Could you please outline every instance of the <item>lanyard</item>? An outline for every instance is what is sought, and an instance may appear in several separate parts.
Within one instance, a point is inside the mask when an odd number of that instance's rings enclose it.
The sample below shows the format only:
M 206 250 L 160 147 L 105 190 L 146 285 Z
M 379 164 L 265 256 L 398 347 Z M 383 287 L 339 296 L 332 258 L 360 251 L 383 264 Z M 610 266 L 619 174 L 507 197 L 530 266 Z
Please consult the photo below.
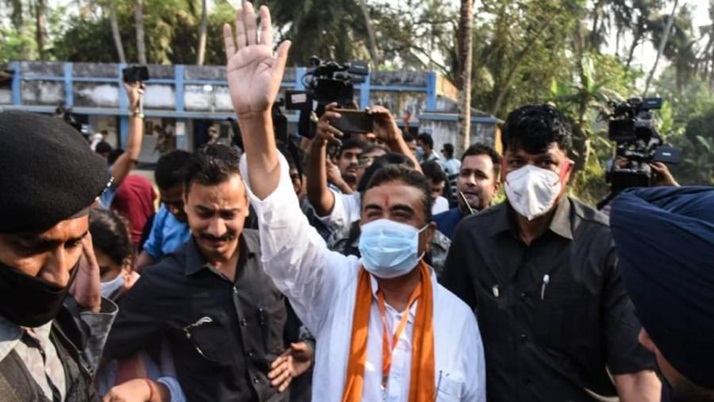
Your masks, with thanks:
M 387 390 L 389 375 L 391 368 L 393 353 L 400 337 L 406 326 L 412 305 L 421 295 L 421 286 L 417 286 L 410 296 L 407 308 L 402 317 L 393 336 L 392 344 L 390 348 L 386 316 L 386 307 L 383 293 L 381 290 L 377 292 L 378 296 L 380 310 L 383 327 L 382 364 L 382 378 L 381 387 L 383 391 Z

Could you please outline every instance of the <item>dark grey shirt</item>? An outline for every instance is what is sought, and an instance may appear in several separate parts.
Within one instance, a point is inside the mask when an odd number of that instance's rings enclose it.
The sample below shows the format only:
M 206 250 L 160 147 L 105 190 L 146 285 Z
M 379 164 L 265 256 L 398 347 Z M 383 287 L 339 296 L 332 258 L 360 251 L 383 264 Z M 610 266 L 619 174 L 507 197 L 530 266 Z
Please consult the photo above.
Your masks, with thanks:
M 519 237 L 514 212 L 507 202 L 464 219 L 456 229 L 442 281 L 444 285 L 476 310 L 485 350 L 487 375 L 487 397 L 490 402 L 561 401 L 595 401 L 590 392 L 606 396 L 617 394 L 605 367 L 614 375 L 636 372 L 654 367 L 653 357 L 638 343 L 639 323 L 621 281 L 607 218 L 593 209 L 573 199 L 563 197 L 546 232 L 527 246 Z
M 240 252 L 235 281 L 231 281 L 207 264 L 193 240 L 155 266 L 148 268 L 136 284 L 120 301 L 120 311 L 107 341 L 104 358 L 125 358 L 144 348 L 150 353 L 156 350 L 161 340 L 166 339 L 174 358 L 178 379 L 188 401 L 288 401 L 288 394 L 278 394 L 277 388 L 271 386 L 267 378 L 270 364 L 284 351 L 288 342 L 298 339 L 288 339 L 286 300 L 263 270 L 260 260 L 260 247 L 257 231 L 245 229 L 240 237 Z

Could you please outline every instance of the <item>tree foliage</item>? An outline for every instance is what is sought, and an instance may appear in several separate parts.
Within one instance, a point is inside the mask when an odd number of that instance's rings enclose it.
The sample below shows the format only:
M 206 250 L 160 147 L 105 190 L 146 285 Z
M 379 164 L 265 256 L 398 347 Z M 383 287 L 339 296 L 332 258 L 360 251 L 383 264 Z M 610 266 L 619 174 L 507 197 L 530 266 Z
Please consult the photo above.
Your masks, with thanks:
M 607 125 L 603 118 L 609 101 L 643 94 L 645 72 L 652 70 L 638 58 L 644 46 L 659 47 L 674 0 L 483 0 L 474 3 L 473 35 L 472 106 L 504 119 L 509 111 L 522 104 L 552 102 L 572 119 L 575 134 L 573 155 L 578 170 L 573 188 L 583 199 L 596 200 L 608 190 L 603 178 L 606 161 L 612 156 L 613 145 L 607 139 Z M 437 0 L 266 0 L 271 9 L 277 38 L 293 40 L 289 64 L 305 66 L 312 55 L 335 61 L 370 60 L 381 70 L 435 70 L 457 83 L 461 67 L 457 53 L 459 4 Z M 710 22 L 698 27 L 693 22 L 694 9 L 686 5 L 678 8 L 662 52 L 662 72 L 649 92 L 667 100 L 663 109 L 657 113 L 658 125 L 669 142 L 683 149 L 685 161 L 673 170 L 681 183 L 710 183 L 712 176 L 714 137 L 710 132 L 714 117 L 714 0 L 710 0 L 708 9 L 698 8 L 696 13 L 708 12 Z M 0 61 L 40 59 L 40 47 L 46 59 L 82 62 L 118 62 L 118 57 L 110 20 L 110 0 L 0 0 L 0 33 L 4 40 L 0 52 Z M 191 64 L 197 63 L 202 0 L 142 0 L 148 63 Z M 221 25 L 234 19 L 233 7 L 225 0 L 216 0 L 208 13 L 205 64 L 224 64 Z M 119 36 L 128 62 L 138 62 L 134 13 L 137 0 L 111 0 L 115 4 Z M 37 36 L 38 16 L 45 19 L 46 35 Z

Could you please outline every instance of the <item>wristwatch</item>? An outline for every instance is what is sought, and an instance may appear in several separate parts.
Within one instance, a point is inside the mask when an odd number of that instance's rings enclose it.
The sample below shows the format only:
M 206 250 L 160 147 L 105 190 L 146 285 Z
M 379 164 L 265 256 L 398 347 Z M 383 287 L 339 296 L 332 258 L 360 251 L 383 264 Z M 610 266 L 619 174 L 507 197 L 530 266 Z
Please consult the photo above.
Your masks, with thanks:
M 142 109 L 138 108 L 129 113 L 131 117 L 137 117 L 142 119 L 145 117 Z

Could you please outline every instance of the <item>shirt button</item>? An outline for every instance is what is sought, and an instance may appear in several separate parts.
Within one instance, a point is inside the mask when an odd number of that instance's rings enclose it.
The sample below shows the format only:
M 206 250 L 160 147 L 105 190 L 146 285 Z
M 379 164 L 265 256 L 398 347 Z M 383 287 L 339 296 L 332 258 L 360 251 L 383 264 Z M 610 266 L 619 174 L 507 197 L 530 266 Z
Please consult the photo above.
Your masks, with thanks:
M 233 287 L 233 292 L 234 294 L 238 294 L 238 289 L 235 287 Z
M 247 354 L 249 358 L 250 357 L 252 358 L 254 355 L 255 354 L 251 351 L 250 350 Z
M 525 301 L 527 297 L 527 293 L 523 292 L 520 295 L 520 300 L 524 302 L 525 302 Z
M 257 384 L 261 382 L 260 381 L 259 377 L 255 376 L 253 380 L 253 382 Z
M 528 378 L 524 378 L 523 377 L 522 382 L 525 385 L 529 385 L 531 382 L 532 381 Z
M 242 320 L 241 318 L 241 326 L 247 326 L 247 321 L 244 317 Z
M 519 340 L 520 338 L 521 343 L 525 343 L 528 339 L 528 336 L 524 333 L 523 333 L 519 336 Z

